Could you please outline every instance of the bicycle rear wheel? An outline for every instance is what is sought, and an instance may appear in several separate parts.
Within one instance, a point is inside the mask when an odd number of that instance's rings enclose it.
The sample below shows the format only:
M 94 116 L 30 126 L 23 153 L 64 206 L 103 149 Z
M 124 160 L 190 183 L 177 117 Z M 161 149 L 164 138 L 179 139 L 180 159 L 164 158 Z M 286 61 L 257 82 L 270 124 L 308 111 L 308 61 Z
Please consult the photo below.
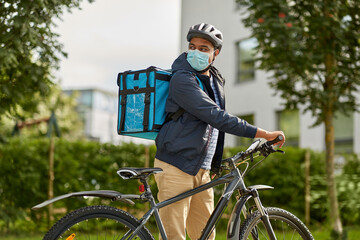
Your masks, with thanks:
M 79 240 L 85 239 L 89 240 L 94 239 L 100 240 L 113 239 L 129 239 L 134 230 L 139 226 L 139 222 L 135 217 L 124 211 L 110 206 L 88 206 L 69 213 L 57 222 L 54 225 L 44 237 L 43 240 L 56 240 L 54 239 Z M 149 240 L 154 239 L 148 230 L 144 226 L 133 239 Z
M 278 208 L 265 208 L 269 216 L 269 218 L 277 239 L 287 240 L 290 239 L 297 239 L 312 240 L 314 239 L 310 232 L 307 228 L 296 216 L 285 210 Z M 241 227 L 240 232 L 240 239 L 243 240 L 252 239 L 261 240 L 266 239 L 270 239 L 268 235 L 265 227 L 261 219 L 260 213 L 257 211 L 250 215 L 244 222 Z

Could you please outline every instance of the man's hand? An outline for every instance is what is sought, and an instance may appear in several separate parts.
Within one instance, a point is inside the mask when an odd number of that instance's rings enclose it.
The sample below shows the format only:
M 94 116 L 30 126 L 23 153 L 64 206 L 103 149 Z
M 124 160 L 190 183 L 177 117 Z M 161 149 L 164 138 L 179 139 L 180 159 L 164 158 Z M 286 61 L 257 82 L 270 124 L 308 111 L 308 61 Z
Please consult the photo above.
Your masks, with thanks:
M 260 128 L 258 128 L 257 131 L 255 138 L 263 138 L 269 141 L 273 140 L 280 135 L 281 137 L 282 135 L 283 139 L 274 145 L 279 145 L 280 149 L 282 147 L 285 142 L 285 136 L 283 132 L 281 131 L 274 131 L 270 132 L 262 129 Z

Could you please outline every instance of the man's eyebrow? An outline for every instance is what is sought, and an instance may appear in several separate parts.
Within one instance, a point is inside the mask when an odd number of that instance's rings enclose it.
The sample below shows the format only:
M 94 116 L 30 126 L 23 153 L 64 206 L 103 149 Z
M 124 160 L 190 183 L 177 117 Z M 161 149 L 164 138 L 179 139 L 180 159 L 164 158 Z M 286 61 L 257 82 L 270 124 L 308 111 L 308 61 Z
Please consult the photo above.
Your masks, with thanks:
M 206 45 L 201 45 L 198 47 L 203 47 L 211 49 L 210 48 L 210 47 Z M 189 46 L 195 46 L 195 44 L 191 43 L 189 43 Z

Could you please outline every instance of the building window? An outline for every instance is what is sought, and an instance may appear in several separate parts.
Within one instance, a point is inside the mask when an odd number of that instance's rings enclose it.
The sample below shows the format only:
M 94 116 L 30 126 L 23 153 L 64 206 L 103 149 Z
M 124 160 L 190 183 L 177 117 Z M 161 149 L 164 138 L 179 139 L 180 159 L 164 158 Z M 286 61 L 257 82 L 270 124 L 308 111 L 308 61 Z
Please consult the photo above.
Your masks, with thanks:
M 91 90 L 81 90 L 78 99 L 78 104 L 81 105 L 91 108 L 93 107 L 93 91 Z
M 352 153 L 353 151 L 354 129 L 354 123 L 353 114 L 351 114 L 347 116 L 344 114 L 339 113 L 335 114 L 334 122 L 335 140 L 335 152 L 338 153 Z
M 94 105 L 93 103 L 94 109 L 99 110 L 105 111 L 111 113 L 116 112 L 117 110 L 117 95 L 115 95 L 111 93 L 109 93 L 97 91 L 98 92 L 94 92 Z
M 237 146 L 241 146 L 248 147 L 253 141 L 253 139 L 242 137 L 237 137 L 237 138 L 236 142 Z M 244 115 L 238 116 L 239 118 L 244 120 L 248 122 L 248 123 L 253 125 L 254 123 L 254 114 L 247 114 L 249 115 Z
M 248 39 L 242 40 L 236 43 L 237 51 L 237 76 L 236 83 L 242 83 L 240 82 L 250 81 L 255 79 L 255 49 L 258 44 L 256 38 L 252 38 Z
M 299 111 L 297 110 L 282 110 L 284 111 L 280 111 L 277 113 L 278 125 L 278 129 L 282 131 L 283 131 L 286 137 L 286 146 L 295 146 L 295 147 L 299 146 L 300 126 Z

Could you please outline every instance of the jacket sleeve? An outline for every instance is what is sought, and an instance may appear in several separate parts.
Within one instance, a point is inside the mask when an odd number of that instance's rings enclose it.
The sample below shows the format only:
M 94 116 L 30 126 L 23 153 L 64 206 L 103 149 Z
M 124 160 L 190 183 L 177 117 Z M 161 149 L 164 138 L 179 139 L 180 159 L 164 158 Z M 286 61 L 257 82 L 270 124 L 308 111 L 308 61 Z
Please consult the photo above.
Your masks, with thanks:
M 170 82 L 169 94 L 175 103 L 177 104 L 187 112 L 221 131 L 243 137 L 254 138 L 257 130 L 257 128 L 251 125 L 244 120 L 230 114 L 220 108 L 200 87 L 195 77 L 190 72 L 180 71 L 174 74 Z

